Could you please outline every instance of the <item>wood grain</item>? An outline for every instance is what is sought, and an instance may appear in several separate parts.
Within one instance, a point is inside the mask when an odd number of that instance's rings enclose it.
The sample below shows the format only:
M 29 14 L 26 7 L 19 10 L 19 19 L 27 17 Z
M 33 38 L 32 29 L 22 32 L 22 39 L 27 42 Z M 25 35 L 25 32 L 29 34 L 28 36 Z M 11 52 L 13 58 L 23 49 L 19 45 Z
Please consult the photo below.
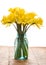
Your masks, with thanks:
M 0 65 L 46 65 L 46 47 L 33 47 L 29 48 L 28 56 L 29 54 L 28 59 L 29 60 L 21 60 L 23 61 L 18 60 L 14 60 L 14 47 L 2 46 L 0 46 Z

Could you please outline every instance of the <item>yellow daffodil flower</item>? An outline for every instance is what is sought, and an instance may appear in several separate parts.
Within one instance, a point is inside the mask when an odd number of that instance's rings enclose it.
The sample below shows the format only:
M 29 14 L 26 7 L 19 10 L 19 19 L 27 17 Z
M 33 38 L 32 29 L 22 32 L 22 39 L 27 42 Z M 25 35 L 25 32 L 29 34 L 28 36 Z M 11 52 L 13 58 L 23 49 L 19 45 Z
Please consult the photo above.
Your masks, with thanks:
M 3 16 L 2 21 L 0 21 L 4 24 L 8 24 L 15 23 L 24 25 L 27 24 L 33 24 L 33 23 L 38 25 L 42 25 L 42 19 L 40 17 L 36 18 L 34 17 L 38 15 L 37 14 L 33 12 L 25 13 L 27 12 L 23 9 L 18 7 L 15 8 L 10 8 L 8 11 L 11 13 L 7 16 Z

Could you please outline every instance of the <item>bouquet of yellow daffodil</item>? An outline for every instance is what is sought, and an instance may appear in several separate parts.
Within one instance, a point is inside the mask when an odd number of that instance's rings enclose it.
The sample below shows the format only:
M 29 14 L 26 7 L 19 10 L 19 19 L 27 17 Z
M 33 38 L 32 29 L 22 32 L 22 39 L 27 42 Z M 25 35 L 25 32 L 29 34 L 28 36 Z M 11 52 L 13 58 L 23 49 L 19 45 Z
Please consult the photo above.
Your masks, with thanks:
M 28 50 L 27 37 L 26 39 L 25 35 L 27 31 L 31 25 L 36 25 L 39 29 L 41 24 L 42 26 L 42 19 L 39 17 L 37 17 L 37 14 L 33 12 L 31 12 L 27 13 L 24 9 L 17 7 L 15 8 L 10 8 L 9 10 L 10 14 L 6 16 L 3 16 L 2 21 L 1 21 L 4 25 L 8 25 L 8 26 L 12 24 L 13 24 L 13 25 L 17 31 L 18 35 L 17 39 L 15 40 L 15 44 L 17 41 L 17 47 L 15 51 L 14 58 L 17 59 L 27 59 L 28 57 Z M 16 23 L 16 27 L 15 25 Z

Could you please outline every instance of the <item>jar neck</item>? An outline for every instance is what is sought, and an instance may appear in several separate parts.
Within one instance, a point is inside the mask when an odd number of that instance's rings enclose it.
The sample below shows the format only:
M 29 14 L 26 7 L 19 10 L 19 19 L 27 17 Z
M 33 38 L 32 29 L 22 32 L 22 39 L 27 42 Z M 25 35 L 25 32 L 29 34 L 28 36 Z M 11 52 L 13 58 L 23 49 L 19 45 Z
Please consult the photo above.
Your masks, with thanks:
M 19 39 L 20 38 L 25 38 L 26 37 L 26 33 L 22 33 L 24 32 L 20 33 L 17 33 Z

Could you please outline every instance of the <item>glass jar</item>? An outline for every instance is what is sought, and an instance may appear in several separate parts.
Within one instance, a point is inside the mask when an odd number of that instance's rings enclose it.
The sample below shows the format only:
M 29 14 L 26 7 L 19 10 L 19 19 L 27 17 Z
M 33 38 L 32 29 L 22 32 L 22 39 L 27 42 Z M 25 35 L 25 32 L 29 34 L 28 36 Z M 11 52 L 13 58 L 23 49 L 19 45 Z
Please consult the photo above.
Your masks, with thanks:
M 26 34 L 17 34 L 17 38 L 15 39 L 14 46 L 14 59 L 21 60 L 26 60 L 28 57 L 28 41 L 26 37 Z

